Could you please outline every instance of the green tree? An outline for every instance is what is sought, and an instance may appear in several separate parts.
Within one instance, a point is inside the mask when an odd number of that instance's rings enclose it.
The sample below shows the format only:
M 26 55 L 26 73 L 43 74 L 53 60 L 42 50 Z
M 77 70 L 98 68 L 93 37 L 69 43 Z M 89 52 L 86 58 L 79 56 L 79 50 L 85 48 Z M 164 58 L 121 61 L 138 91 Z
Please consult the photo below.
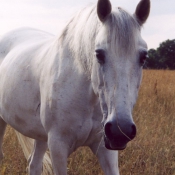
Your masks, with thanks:
M 149 58 L 148 58 L 144 67 L 144 68 L 157 69 L 175 69 L 175 39 L 173 40 L 167 40 L 161 43 L 157 49 L 150 49 L 148 52 Z
M 164 68 L 175 69 L 175 40 L 166 40 L 165 42 L 161 43 L 158 49 L 157 50 L 157 51 L 161 58 L 161 62 L 165 63 L 164 64 Z
M 149 57 L 148 58 L 146 61 L 145 66 L 144 64 L 144 68 L 149 68 L 156 69 L 158 66 L 158 58 L 157 51 L 154 49 L 150 49 L 148 52 Z

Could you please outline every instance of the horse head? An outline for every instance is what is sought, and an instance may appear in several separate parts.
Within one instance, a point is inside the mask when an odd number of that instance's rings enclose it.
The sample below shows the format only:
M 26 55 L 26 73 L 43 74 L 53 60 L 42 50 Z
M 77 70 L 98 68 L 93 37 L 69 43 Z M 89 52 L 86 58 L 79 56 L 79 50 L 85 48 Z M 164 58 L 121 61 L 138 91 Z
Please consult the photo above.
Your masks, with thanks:
M 147 57 L 147 45 L 141 36 L 141 28 L 148 18 L 150 10 L 150 0 L 141 0 L 136 9 L 134 14 L 131 15 L 121 8 L 113 9 L 109 0 L 99 0 L 97 6 L 97 15 L 100 22 L 100 27 L 95 42 L 95 52 L 93 62 L 91 79 L 94 92 L 98 95 L 103 116 L 104 138 L 106 148 L 113 150 L 120 150 L 125 149 L 127 143 L 136 137 L 136 126 L 133 120 L 132 115 L 133 107 L 137 99 L 139 87 L 141 82 L 143 65 Z

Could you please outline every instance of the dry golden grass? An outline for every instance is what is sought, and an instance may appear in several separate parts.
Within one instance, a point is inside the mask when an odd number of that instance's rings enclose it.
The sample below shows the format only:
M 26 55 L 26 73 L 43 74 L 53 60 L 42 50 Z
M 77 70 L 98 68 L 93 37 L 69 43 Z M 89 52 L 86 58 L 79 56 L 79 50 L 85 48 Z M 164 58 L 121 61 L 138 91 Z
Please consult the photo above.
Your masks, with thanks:
M 20 146 L 18 142 L 17 138 L 12 128 L 8 127 L 6 130 L 5 137 L 3 142 L 3 146 L 4 158 L 0 166 L 0 175 L 23 175 L 27 174 L 25 173 L 26 165 L 27 167 L 26 161 Z
M 134 119 L 137 126 L 137 136 L 128 146 L 126 150 L 120 152 L 119 161 L 120 171 L 121 175 L 175 175 L 175 140 L 174 142 L 175 134 L 175 71 L 165 71 L 145 70 L 137 104 L 134 111 Z M 3 148 L 5 154 L 5 158 L 0 167 L 0 175 L 21 175 L 25 174 L 26 161 L 25 160 L 15 135 L 12 129 L 8 128 L 6 132 Z M 72 154 L 68 161 L 68 175 L 103 175 L 96 158 L 92 154 L 88 148 L 81 148 Z
M 152 70 L 150 71 L 144 71 L 143 78 L 138 101 L 134 111 L 134 118 L 137 125 L 138 132 L 137 137 L 134 141 L 130 143 L 129 147 L 124 151 L 120 153 L 120 165 L 121 175 L 175 175 L 175 142 L 173 138 L 175 138 L 175 79 L 175 71 L 162 71 Z

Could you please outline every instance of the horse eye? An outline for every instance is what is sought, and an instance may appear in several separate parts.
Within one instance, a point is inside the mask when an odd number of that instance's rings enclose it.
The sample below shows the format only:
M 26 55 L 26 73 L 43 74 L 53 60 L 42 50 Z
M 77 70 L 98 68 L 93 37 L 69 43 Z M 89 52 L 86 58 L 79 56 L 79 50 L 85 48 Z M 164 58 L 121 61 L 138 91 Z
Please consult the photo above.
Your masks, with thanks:
M 140 62 L 141 66 L 143 66 L 147 58 L 149 57 L 147 51 L 145 51 L 141 53 L 140 56 Z
M 104 50 L 99 49 L 94 52 L 96 52 L 96 56 L 98 63 L 103 64 L 105 63 L 105 54 Z

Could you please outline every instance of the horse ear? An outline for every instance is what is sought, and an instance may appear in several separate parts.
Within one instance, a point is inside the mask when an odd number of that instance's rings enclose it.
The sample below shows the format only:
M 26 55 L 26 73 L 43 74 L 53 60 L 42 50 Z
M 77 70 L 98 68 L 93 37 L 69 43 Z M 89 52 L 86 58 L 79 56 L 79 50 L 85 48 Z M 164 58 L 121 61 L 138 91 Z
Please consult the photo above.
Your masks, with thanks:
M 135 15 L 137 19 L 141 26 L 142 25 L 146 22 L 146 21 L 149 15 L 150 11 L 150 0 L 141 0 L 137 6 L 135 13 Z
M 112 9 L 111 4 L 109 0 L 98 0 L 97 9 L 97 13 L 99 18 L 101 22 L 104 22 L 106 18 L 110 15 Z

